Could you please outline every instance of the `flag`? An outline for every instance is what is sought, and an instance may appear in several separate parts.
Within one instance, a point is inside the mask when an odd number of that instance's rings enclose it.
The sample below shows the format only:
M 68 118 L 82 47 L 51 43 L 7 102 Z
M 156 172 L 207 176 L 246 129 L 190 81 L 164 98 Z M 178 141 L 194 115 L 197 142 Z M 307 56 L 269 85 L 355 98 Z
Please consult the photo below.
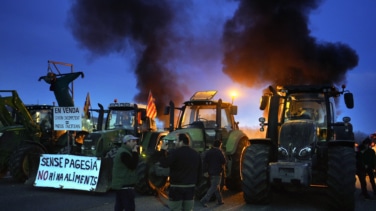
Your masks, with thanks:
M 148 102 L 147 101 L 146 116 L 149 117 L 150 119 L 154 119 L 157 115 L 157 112 L 155 104 L 155 100 L 152 95 L 151 91 L 149 91 Z
M 89 117 L 89 109 L 91 106 L 90 100 L 90 96 L 89 93 L 87 93 L 86 100 L 85 99 L 84 110 L 83 108 L 84 112 L 84 116 L 87 120 Z

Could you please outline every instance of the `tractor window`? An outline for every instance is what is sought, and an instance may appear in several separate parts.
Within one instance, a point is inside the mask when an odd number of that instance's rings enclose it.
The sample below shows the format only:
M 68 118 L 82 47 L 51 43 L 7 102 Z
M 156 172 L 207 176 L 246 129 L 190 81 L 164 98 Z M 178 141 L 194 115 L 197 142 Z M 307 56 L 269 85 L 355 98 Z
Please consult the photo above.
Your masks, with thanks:
M 285 121 L 301 119 L 312 120 L 320 124 L 324 124 L 325 122 L 326 111 L 325 108 L 324 100 L 323 96 L 316 94 L 314 95 L 310 94 L 293 94 L 288 97 L 286 102 L 285 115 Z
M 187 127 L 194 122 L 195 122 L 199 121 L 204 123 L 205 128 L 215 128 L 216 116 L 216 108 L 213 104 L 213 106 L 209 106 L 205 105 L 206 106 L 193 105 L 195 106 L 186 106 L 186 108 L 182 117 L 181 122 L 181 127 Z
M 330 102 L 330 107 L 331 117 L 331 121 L 330 119 L 331 123 L 334 123 L 336 120 L 335 106 L 332 104 L 335 102 Z
M 225 128 L 229 130 L 231 129 L 231 121 L 229 113 L 227 113 L 225 109 L 222 109 L 221 114 L 221 128 Z
M 127 128 L 132 129 L 134 125 L 134 112 L 133 110 L 125 111 L 112 110 L 109 114 L 110 115 L 108 120 L 109 122 L 109 128 L 107 129 L 112 129 L 121 127 L 122 128 Z
M 30 113 L 34 121 L 39 124 L 42 130 L 48 130 L 52 129 L 52 111 L 49 109 L 42 109 L 38 110 L 29 110 Z

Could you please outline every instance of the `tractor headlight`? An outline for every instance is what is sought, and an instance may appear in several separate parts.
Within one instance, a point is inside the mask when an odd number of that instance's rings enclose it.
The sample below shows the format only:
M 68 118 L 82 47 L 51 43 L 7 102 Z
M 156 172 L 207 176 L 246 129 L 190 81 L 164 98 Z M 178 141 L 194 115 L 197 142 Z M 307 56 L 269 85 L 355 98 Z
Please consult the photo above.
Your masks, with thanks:
M 279 147 L 278 149 L 279 155 L 283 158 L 287 158 L 289 154 L 287 149 L 286 149 L 283 147 Z
M 2 137 L 3 133 L 0 133 L 0 137 Z
M 172 139 L 165 139 L 163 140 L 164 144 L 167 144 L 168 145 L 168 149 L 172 149 L 176 148 L 176 145 L 178 141 L 175 139 L 170 140 Z
M 91 150 L 94 151 L 95 150 L 95 146 L 93 146 L 95 145 L 91 146 Z
M 301 149 L 300 148 L 298 155 L 300 158 L 305 158 L 310 157 L 311 151 L 312 151 L 311 147 L 305 147 Z

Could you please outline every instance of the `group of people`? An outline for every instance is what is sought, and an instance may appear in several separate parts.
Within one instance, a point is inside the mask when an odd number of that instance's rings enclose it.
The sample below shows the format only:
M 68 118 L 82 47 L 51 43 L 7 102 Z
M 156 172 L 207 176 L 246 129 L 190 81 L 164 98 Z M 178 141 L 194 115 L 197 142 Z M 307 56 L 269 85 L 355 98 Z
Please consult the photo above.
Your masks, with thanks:
M 374 171 L 376 167 L 376 157 L 375 152 L 371 147 L 372 140 L 368 137 L 367 138 L 363 140 L 361 144 L 357 147 L 356 152 L 356 173 L 358 177 L 361 187 L 361 194 L 365 197 L 363 198 L 369 199 L 370 197 L 367 188 L 366 178 L 368 174 L 370 184 L 371 184 L 374 195 L 376 195 L 376 187 L 375 180 Z
M 202 161 L 201 156 L 197 151 L 190 147 L 190 138 L 185 134 L 179 134 L 176 149 L 169 151 L 167 143 L 163 143 L 160 154 L 162 154 L 160 161 L 161 167 L 170 168 L 169 210 L 193 210 L 194 204 L 195 188 L 203 178 L 203 176 L 209 178 L 210 182 L 210 186 L 206 194 L 200 201 L 202 207 L 208 207 L 208 203 L 214 194 L 218 205 L 224 204 L 221 192 L 221 181 L 223 177 L 226 160 L 221 148 L 221 141 L 218 140 L 214 141 L 212 148 L 205 153 Z M 137 149 L 138 137 L 131 135 L 126 135 L 123 139 L 124 143 L 117 153 L 114 159 L 112 181 L 112 189 L 116 190 L 115 210 L 135 210 L 135 197 L 134 186 L 136 182 L 136 172 L 139 156 Z M 361 186 L 362 195 L 366 198 L 370 198 L 367 188 L 366 178 L 367 174 L 374 194 L 376 196 L 376 188 L 374 175 L 374 171 L 376 167 L 376 157 L 375 152 L 371 147 L 372 140 L 367 138 L 357 147 L 356 154 L 356 173 L 359 179 Z
M 201 156 L 197 151 L 190 147 L 190 138 L 185 134 L 179 134 L 177 142 L 177 148 L 169 151 L 167 143 L 163 143 L 161 150 L 161 155 L 160 163 L 161 167 L 170 168 L 169 210 L 193 210 L 194 204 L 195 189 L 204 176 L 210 179 L 210 186 L 205 196 L 200 201 L 202 206 L 208 207 L 207 202 L 215 195 L 218 205 L 224 204 L 220 189 L 222 177 L 226 160 L 221 148 L 221 141 L 218 140 L 213 143 L 213 147 L 205 153 L 203 161 L 201 160 Z M 138 138 L 132 135 L 126 135 L 123 139 L 123 144 L 118 151 L 114 158 L 112 180 L 112 189 L 116 191 L 115 207 L 114 208 L 115 211 L 120 210 L 135 211 L 135 195 L 134 186 L 136 182 L 136 170 L 139 157 L 137 150 L 137 144 Z

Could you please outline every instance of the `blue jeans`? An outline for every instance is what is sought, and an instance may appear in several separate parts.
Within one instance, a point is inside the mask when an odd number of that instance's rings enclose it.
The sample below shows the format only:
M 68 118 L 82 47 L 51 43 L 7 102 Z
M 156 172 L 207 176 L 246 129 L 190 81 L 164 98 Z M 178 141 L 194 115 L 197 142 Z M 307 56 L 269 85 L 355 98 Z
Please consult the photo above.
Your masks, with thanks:
M 210 176 L 210 182 L 211 184 L 206 194 L 201 200 L 201 202 L 205 203 L 209 201 L 213 194 L 215 194 L 216 198 L 218 203 L 222 203 L 223 201 L 220 189 L 221 179 L 222 176 L 220 175 L 218 176 Z

